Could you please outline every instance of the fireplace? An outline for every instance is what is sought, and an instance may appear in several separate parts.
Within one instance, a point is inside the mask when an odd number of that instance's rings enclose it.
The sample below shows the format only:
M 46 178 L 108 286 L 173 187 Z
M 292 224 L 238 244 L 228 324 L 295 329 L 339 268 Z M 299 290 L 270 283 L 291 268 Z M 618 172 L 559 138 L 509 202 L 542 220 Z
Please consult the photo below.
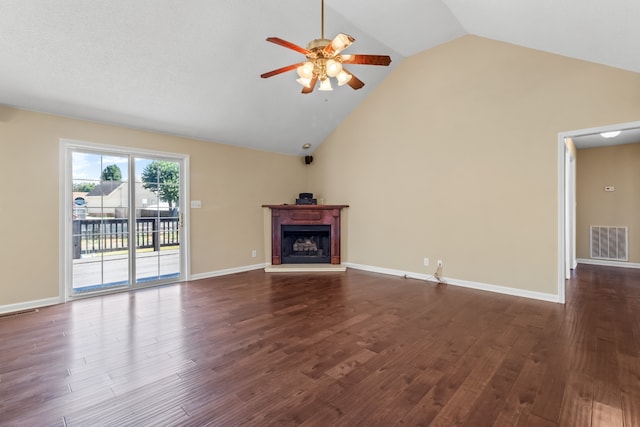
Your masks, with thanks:
M 281 225 L 281 262 L 284 264 L 290 263 L 294 264 L 307 263 L 331 263 L 331 225 Z
M 271 265 L 292 264 L 340 264 L 340 211 L 348 205 L 262 205 L 271 209 Z

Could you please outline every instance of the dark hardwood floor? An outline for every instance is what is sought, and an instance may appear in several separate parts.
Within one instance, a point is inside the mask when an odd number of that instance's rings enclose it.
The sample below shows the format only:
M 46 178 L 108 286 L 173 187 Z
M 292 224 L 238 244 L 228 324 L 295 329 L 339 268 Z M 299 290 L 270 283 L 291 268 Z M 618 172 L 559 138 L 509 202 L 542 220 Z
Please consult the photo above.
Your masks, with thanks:
M 640 426 L 640 270 L 580 266 L 567 287 L 568 303 L 561 305 L 351 270 L 344 273 L 296 274 L 268 274 L 258 271 L 134 292 L 81 300 L 28 313 L 0 318 L 0 426 L 168 426 L 300 425 L 309 426 Z

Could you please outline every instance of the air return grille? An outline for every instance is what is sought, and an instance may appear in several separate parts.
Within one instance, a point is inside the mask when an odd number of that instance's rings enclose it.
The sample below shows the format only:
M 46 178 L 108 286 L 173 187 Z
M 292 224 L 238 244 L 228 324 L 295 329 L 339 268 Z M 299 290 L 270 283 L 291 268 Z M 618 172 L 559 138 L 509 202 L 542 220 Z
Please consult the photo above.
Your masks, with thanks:
M 627 240 L 628 231 L 627 227 L 613 226 L 591 226 L 590 236 L 591 234 L 591 258 L 611 260 L 622 261 L 628 261 L 628 238 Z

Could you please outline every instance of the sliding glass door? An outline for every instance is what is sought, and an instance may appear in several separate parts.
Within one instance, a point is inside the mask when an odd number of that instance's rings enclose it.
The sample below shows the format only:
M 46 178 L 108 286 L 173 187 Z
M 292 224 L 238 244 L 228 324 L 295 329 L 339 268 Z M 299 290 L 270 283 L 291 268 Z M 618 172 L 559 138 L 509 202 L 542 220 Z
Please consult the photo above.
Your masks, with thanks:
M 67 150 L 67 160 L 70 170 L 65 203 L 70 203 L 67 246 L 69 279 L 68 295 L 72 297 L 109 291 L 161 284 L 181 280 L 183 276 L 184 255 L 181 249 L 184 242 L 183 222 L 182 218 L 183 186 L 181 180 L 183 165 L 182 159 L 112 150 L 103 150 L 79 146 L 70 146 Z
M 135 199 L 136 245 L 135 251 L 136 269 L 136 282 L 139 283 L 180 277 L 180 233 L 182 222 L 179 206 L 180 194 L 180 163 L 175 161 L 157 160 L 146 158 L 135 158 L 136 170 L 142 171 L 140 175 L 136 175 L 135 187 L 138 191 Z

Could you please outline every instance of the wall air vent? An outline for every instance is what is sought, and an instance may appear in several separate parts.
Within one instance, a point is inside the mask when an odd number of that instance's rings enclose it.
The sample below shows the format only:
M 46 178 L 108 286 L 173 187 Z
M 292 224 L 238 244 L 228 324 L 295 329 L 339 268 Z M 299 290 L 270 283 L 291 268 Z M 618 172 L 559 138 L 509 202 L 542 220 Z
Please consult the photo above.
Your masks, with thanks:
M 591 252 L 591 258 L 598 259 L 621 261 L 628 261 L 628 228 L 625 226 L 591 226 L 590 232 Z

